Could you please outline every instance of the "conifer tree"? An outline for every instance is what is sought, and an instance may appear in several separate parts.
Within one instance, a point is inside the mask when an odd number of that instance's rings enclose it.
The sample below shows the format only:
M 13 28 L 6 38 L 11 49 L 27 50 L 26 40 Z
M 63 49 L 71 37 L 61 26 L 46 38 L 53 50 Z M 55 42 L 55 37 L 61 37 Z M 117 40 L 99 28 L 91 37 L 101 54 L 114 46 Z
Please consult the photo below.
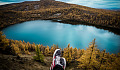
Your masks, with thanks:
M 70 52 L 72 61 L 74 59 L 74 55 L 75 53 L 72 47 L 70 47 Z
M 4 50 L 8 47 L 6 46 L 9 46 L 9 43 L 8 38 L 7 40 L 5 35 L 1 35 L 4 33 L 0 32 L 0 49 Z
M 49 55 L 49 47 L 48 45 L 45 49 L 45 56 Z
M 32 48 L 30 43 L 28 41 L 27 43 L 28 49 L 30 52 Z
M 54 52 L 54 47 L 52 46 L 51 45 L 50 54 L 52 56 Z
M 89 48 L 87 48 L 82 56 L 77 60 L 79 63 L 78 68 L 91 69 L 95 69 L 99 68 L 100 64 L 99 66 L 99 63 L 96 58 L 96 48 L 94 47 L 96 47 L 95 43 L 95 39 L 90 43 Z
M 15 55 L 20 56 L 21 55 L 21 51 L 18 46 L 17 44 L 12 43 L 11 48 L 12 49 L 11 52 Z
M 69 64 L 72 60 L 72 55 L 70 51 L 70 44 L 68 44 L 67 48 L 64 48 L 64 51 L 63 56 L 66 60 L 67 64 Z
M 46 47 L 41 44 L 40 49 L 40 50 L 44 55 L 45 53 L 45 49 Z
M 31 49 L 31 50 L 35 50 L 36 46 L 35 43 L 33 43 Z
M 38 44 L 36 48 L 35 47 L 36 52 L 36 56 L 32 57 L 36 60 L 42 62 L 44 62 L 44 55 L 43 55 L 41 51 L 40 53 L 40 50 L 38 46 Z
M 77 60 L 78 51 L 79 50 L 75 47 L 73 50 L 73 54 L 72 52 L 73 56 L 74 61 L 76 58 Z

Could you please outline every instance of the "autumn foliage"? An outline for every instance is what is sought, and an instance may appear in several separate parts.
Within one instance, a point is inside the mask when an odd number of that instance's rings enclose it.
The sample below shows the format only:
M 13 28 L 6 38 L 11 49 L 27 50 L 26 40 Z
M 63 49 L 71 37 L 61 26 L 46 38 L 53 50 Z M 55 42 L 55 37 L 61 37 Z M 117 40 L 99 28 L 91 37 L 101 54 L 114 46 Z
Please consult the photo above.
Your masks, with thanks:
M 63 50 L 60 48 L 62 51 L 62 56 L 66 59 L 67 63 L 67 65 L 71 65 L 70 64 L 75 62 L 77 63 L 76 66 L 77 66 L 76 69 L 83 69 L 87 70 L 85 69 L 92 70 L 119 70 L 120 68 L 120 53 L 116 54 L 112 54 L 106 53 L 106 51 L 105 50 L 101 51 L 98 48 L 97 50 L 97 46 L 95 40 L 95 39 L 90 43 L 88 48 L 85 49 L 87 50 L 81 49 L 79 49 L 70 47 L 70 44 L 65 48 Z M 3 53 L 4 52 L 10 53 L 14 55 L 21 56 L 22 54 L 26 54 L 30 55 L 30 52 L 36 52 L 36 56 L 34 56 L 35 61 L 36 60 L 40 60 L 38 61 L 44 62 L 44 55 L 45 57 L 50 56 L 52 56 L 55 50 L 55 49 L 59 48 L 57 44 L 57 46 L 53 44 L 53 46 L 49 47 L 48 45 L 47 47 L 42 45 L 43 44 L 36 45 L 35 43 L 31 44 L 28 41 L 27 43 L 24 41 L 10 40 L 5 38 L 5 35 L 2 35 L 2 32 L 0 32 L 0 49 Z M 7 51 L 8 50 L 8 48 L 10 52 Z
M 61 20 L 66 23 L 73 24 L 83 24 L 100 26 L 120 29 L 120 20 L 119 22 L 120 16 L 120 12 L 108 10 L 100 9 L 96 9 L 92 8 L 79 5 L 71 4 L 66 3 L 57 1 L 51 1 L 47 0 L 49 1 L 30 1 L 19 3 L 7 5 L 0 6 L 0 28 L 3 28 L 10 25 L 15 24 L 22 22 L 31 20 L 46 19 L 57 19 Z M 58 14 L 60 15 L 57 15 Z

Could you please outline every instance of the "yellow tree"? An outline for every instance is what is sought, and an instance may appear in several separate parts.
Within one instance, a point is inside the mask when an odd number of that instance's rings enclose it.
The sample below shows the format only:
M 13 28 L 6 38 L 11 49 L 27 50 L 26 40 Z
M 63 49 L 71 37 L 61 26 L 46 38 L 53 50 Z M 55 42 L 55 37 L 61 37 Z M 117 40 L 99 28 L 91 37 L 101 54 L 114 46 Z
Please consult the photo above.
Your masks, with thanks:
M 68 44 L 67 48 L 64 48 L 64 51 L 63 56 L 66 60 L 66 61 L 68 65 L 72 60 L 72 58 L 70 50 L 70 44 Z
M 52 45 L 50 51 L 50 56 L 52 56 L 54 52 L 54 47 Z
M 48 56 L 49 54 L 49 47 L 48 45 L 45 49 L 45 56 Z
M 99 64 L 99 63 L 96 59 L 96 48 L 94 48 L 98 46 L 95 45 L 95 39 L 90 43 L 89 48 L 86 49 L 81 57 L 77 60 L 79 63 L 78 68 L 89 69 L 98 69 L 100 65 Z
M 79 59 L 83 54 L 85 50 L 83 48 L 82 51 L 79 47 L 77 55 L 77 59 Z
M 31 45 L 28 41 L 26 45 L 28 46 L 28 50 L 31 51 Z
M 1 35 L 4 33 L 0 32 L 0 49 L 4 50 L 8 47 L 6 46 L 9 46 L 9 43 L 8 38 L 7 40 L 5 35 Z
M 21 51 L 18 46 L 19 45 L 14 44 L 13 42 L 10 47 L 11 47 L 12 51 L 11 52 L 15 55 L 21 56 L 19 55 L 21 55 Z
M 115 70 L 120 70 L 120 53 L 118 53 L 117 56 L 115 55 L 112 56 L 114 60 L 111 64 L 113 64 L 111 66 L 113 67 L 112 70 L 114 69 Z M 116 56 L 116 57 L 115 58 L 115 56 Z
M 72 52 L 73 56 L 73 60 L 77 59 L 78 51 L 79 50 L 75 47 L 73 50 L 73 54 Z
M 112 55 L 110 56 L 109 53 L 106 53 L 106 50 L 103 50 L 100 55 L 99 61 L 100 61 L 100 69 L 104 69 L 104 70 L 106 69 L 106 70 L 111 70 L 113 66 L 113 65 L 111 65 L 111 62 L 113 62 L 115 60 L 116 56 Z M 111 57 L 111 56 L 114 56 L 114 57 Z M 112 59 L 112 60 L 111 59 Z M 110 61 L 111 60 L 111 61 Z
M 23 39 L 23 44 L 26 44 L 24 40 Z
M 45 53 L 45 49 L 46 47 L 41 44 L 40 50 L 44 55 Z
M 35 43 L 33 43 L 31 49 L 32 51 L 35 50 L 36 47 Z
M 74 55 L 75 53 L 72 47 L 71 46 L 69 52 L 71 55 L 71 59 L 73 60 L 74 59 Z

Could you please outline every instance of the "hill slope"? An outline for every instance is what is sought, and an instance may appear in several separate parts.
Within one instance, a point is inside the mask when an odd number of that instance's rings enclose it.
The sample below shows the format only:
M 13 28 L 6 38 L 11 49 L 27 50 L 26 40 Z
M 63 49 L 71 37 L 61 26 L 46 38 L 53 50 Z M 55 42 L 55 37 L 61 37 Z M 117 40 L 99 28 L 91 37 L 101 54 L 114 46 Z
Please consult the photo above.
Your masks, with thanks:
M 107 27 L 120 29 L 120 12 L 108 10 L 100 9 L 96 9 L 83 6 L 79 5 L 71 4 L 66 3 L 57 1 L 25 1 L 27 2 L 17 3 L 5 5 L 0 6 L 0 28 L 2 28 L 12 24 L 16 24 L 17 23 L 31 20 L 44 19 L 57 19 L 61 20 L 66 23 L 75 24 L 80 24 L 95 25 Z

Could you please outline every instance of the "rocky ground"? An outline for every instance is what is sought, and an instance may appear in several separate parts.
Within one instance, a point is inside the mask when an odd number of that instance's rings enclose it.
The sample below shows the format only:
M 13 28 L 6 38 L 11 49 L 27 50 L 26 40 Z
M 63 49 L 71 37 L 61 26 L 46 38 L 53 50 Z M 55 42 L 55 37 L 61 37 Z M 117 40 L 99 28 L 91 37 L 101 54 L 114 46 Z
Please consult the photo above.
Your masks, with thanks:
M 23 55 L 20 57 L 15 56 L 11 55 L 0 54 L 0 70 L 49 70 L 49 68 L 52 62 L 52 57 L 45 57 L 44 61 L 45 59 L 45 63 L 38 62 L 34 60 L 33 61 L 33 57 L 32 59 L 33 55 Z
M 22 55 L 19 57 L 11 55 L 1 54 L 0 52 L 0 70 L 49 70 L 50 66 L 52 62 L 52 57 L 45 57 L 44 61 L 46 62 L 44 63 L 43 63 L 36 61 L 33 59 L 34 54 L 32 51 L 31 55 Z M 66 70 L 77 70 L 73 68 L 76 68 L 74 67 L 75 65 L 71 63 L 72 64 L 68 66 L 67 65 Z

